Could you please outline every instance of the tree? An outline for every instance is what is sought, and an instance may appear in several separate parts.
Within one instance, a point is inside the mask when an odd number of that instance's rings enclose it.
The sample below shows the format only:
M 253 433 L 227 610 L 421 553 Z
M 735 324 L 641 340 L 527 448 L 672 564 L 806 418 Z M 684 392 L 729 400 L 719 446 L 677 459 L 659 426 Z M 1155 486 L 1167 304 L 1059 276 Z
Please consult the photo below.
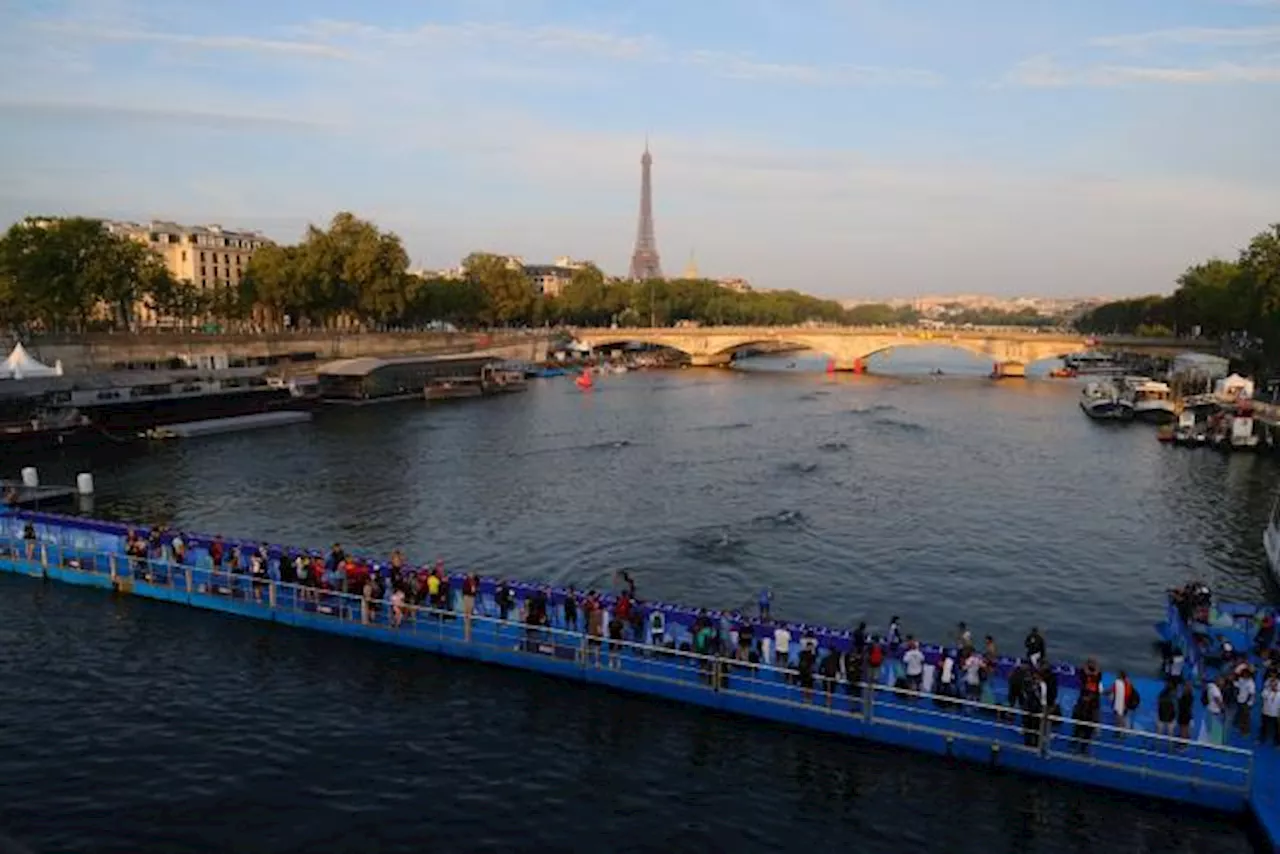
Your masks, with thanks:
M 1241 326 L 1242 320 L 1236 300 L 1241 269 L 1238 263 L 1218 259 L 1213 259 L 1190 267 L 1178 278 L 1178 288 L 1172 299 L 1171 309 L 1178 328 L 1188 331 L 1197 326 L 1201 328 L 1202 334 L 1225 334 Z
M 1247 338 L 1262 338 L 1267 356 L 1273 361 L 1280 360 L 1280 223 L 1256 234 L 1235 261 L 1212 259 L 1191 266 L 1178 278 L 1176 291 L 1171 297 L 1152 296 L 1117 301 L 1100 305 L 1083 315 L 1076 324 L 1081 331 L 1104 333 L 1134 333 L 1166 330 L 1186 335 L 1198 326 L 1202 335 L 1217 336 L 1243 334 Z
M 12 226 L 0 240 L 0 275 L 8 280 L 7 310 L 22 323 L 34 323 L 46 329 L 85 328 L 95 317 L 119 327 L 131 323 L 134 307 L 152 292 L 169 288 L 168 274 L 160 260 L 143 245 L 107 232 L 99 219 L 31 217 Z
M 412 280 L 406 275 L 409 260 L 398 236 L 380 231 L 376 226 L 346 211 L 334 216 L 326 230 L 310 225 L 298 246 L 266 246 L 255 253 L 245 276 L 251 301 L 259 306 L 271 325 L 280 325 L 285 314 L 308 318 L 321 325 L 341 318 L 386 323 L 402 318 L 407 311 Z
M 522 268 L 511 263 L 506 258 L 489 253 L 474 252 L 463 261 L 466 280 L 483 293 L 485 302 L 480 319 L 492 325 L 525 322 L 530 318 L 534 300 L 533 290 Z
M 558 299 L 560 316 L 572 322 L 587 325 L 606 325 L 611 322 L 617 300 L 611 299 L 610 288 L 615 287 L 607 284 L 603 273 L 595 264 L 588 264 L 573 271 L 569 282 L 564 288 Z

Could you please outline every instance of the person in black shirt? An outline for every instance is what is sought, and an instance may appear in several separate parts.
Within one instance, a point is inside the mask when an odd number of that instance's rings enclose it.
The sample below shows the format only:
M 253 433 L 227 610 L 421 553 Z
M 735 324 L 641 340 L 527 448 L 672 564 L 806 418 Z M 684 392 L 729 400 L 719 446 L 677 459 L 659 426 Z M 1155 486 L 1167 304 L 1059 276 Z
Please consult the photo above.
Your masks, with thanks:
M 1176 682 L 1170 680 L 1165 683 L 1157 698 L 1157 733 L 1172 737 L 1175 732 L 1175 725 L 1177 714 Z
M 577 593 L 571 586 L 566 592 L 563 603 L 563 611 L 565 627 L 572 631 L 579 631 Z
M 833 651 L 823 657 L 818 667 L 826 695 L 826 701 L 829 709 L 833 703 L 833 697 L 840 666 L 840 654 Z
M 811 699 L 811 692 L 814 681 L 814 673 L 816 656 L 812 649 L 806 647 L 801 650 L 798 659 L 798 682 L 801 686 L 803 699 L 807 704 Z
M 515 605 L 515 594 L 508 581 L 503 580 L 496 597 L 501 620 L 506 621 Z
M 1190 740 L 1191 734 L 1191 725 L 1194 714 L 1194 694 L 1190 682 L 1184 678 L 1181 682 L 1176 705 L 1176 721 L 1178 725 L 1178 737 L 1184 740 Z
M 1038 631 L 1038 628 L 1033 627 L 1023 643 L 1026 651 L 1026 655 L 1033 667 L 1039 667 L 1045 654 L 1045 641 Z

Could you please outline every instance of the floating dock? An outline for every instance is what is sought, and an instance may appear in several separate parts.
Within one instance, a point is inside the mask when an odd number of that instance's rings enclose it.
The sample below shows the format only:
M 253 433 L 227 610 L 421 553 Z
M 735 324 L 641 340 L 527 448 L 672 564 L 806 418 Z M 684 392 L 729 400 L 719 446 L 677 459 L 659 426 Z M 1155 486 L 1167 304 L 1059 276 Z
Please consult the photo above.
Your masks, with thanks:
M 147 432 L 149 438 L 167 439 L 172 438 L 188 438 L 308 422 L 312 417 L 310 412 L 288 410 L 182 423 L 153 429 Z
M 76 487 L 52 485 L 28 486 L 20 480 L 0 479 L 0 501 L 13 507 L 21 508 L 69 504 L 74 502 L 78 493 Z
M 1108 711 L 1101 721 L 1075 721 L 1067 717 L 1079 692 L 1078 676 L 1070 665 L 1054 666 L 1060 714 L 1027 716 L 1005 705 L 1008 660 L 1002 660 L 977 701 L 931 691 L 940 648 L 927 647 L 925 680 L 919 691 L 902 688 L 892 655 L 862 683 L 816 677 L 811 688 L 797 684 L 795 669 L 686 651 L 690 616 L 713 620 L 756 638 L 773 638 L 773 628 L 785 625 L 793 635 L 792 653 L 809 641 L 821 651 L 847 649 L 850 633 L 649 602 L 621 640 L 601 640 L 564 623 L 561 605 L 566 591 L 533 584 L 509 583 L 516 600 L 515 614 L 535 597 L 546 596 L 552 623 L 537 627 L 501 618 L 496 599 L 500 581 L 483 579 L 472 616 L 461 613 L 461 576 L 450 576 L 451 600 L 444 609 L 393 607 L 390 602 L 365 602 L 361 597 L 214 570 L 205 551 L 211 538 L 184 532 L 188 563 L 176 566 L 161 558 L 131 559 L 123 553 L 125 525 L 33 512 L 0 510 L 0 571 L 98 588 L 235 615 L 522 669 L 809 729 L 863 739 L 999 769 L 1184 803 L 1236 815 L 1253 812 L 1275 851 L 1280 815 L 1273 771 L 1280 770 L 1280 752 L 1266 745 L 1252 749 L 1174 739 L 1152 733 L 1160 683 L 1153 679 L 1133 679 L 1143 699 L 1129 730 L 1112 727 Z M 262 549 L 271 556 L 317 555 L 321 552 L 227 540 L 226 548 Z M 605 625 L 616 600 L 604 595 Z M 27 524 L 34 526 L 35 539 L 24 539 Z M 1196 698 L 1197 730 L 1204 711 Z M 654 622 L 663 624 L 663 632 L 655 637 Z

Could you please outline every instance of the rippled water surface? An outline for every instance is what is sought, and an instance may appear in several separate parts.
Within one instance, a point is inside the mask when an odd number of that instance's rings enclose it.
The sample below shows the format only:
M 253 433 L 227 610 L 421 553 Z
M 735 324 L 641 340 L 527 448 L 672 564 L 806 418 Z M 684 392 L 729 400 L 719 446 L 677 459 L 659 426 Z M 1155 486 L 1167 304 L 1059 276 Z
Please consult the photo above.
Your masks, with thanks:
M 629 567 L 645 596 L 716 606 L 746 606 L 765 583 L 776 589 L 775 611 L 806 620 L 882 624 L 894 613 L 916 634 L 941 639 L 961 620 L 1012 648 L 1033 623 L 1045 630 L 1054 658 L 1097 654 L 1108 665 L 1149 671 L 1162 590 L 1197 573 L 1233 597 L 1268 597 L 1259 540 L 1276 472 L 1272 460 L 1162 447 L 1145 426 L 1103 427 L 1082 417 L 1072 383 L 829 377 L 786 370 L 763 374 L 693 371 L 612 376 L 584 395 L 566 381 L 540 381 L 529 394 L 435 407 L 411 403 L 327 412 L 313 424 L 143 448 L 116 446 L 38 461 L 49 483 L 91 469 L 99 483 L 95 513 L 290 543 L 407 551 L 489 573 L 606 586 L 617 568 Z M 631 851 L 806 850 L 1020 852 L 1250 850 L 1241 828 L 1222 818 L 968 768 L 514 673 L 22 579 L 0 578 L 0 819 L 9 833 L 40 851 Z

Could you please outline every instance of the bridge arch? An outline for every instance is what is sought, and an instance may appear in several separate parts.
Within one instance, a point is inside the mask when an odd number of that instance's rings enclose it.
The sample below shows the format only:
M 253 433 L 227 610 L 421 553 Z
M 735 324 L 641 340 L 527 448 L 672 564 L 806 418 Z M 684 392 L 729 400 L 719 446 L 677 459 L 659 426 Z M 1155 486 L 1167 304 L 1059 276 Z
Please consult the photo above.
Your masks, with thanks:
M 877 354 L 901 348 L 930 347 L 950 348 L 970 353 L 982 359 L 1004 364 L 1015 363 L 1025 365 L 1087 349 L 1085 339 L 1058 335 L 1041 336 L 1013 331 L 936 331 L 909 329 L 828 328 L 814 327 L 753 328 L 699 327 L 687 328 L 582 330 L 576 335 L 579 341 L 596 349 L 635 343 L 665 347 L 688 355 L 695 365 L 727 364 L 735 351 L 762 344 L 791 346 L 825 354 L 835 361 L 838 368 L 851 368 Z

